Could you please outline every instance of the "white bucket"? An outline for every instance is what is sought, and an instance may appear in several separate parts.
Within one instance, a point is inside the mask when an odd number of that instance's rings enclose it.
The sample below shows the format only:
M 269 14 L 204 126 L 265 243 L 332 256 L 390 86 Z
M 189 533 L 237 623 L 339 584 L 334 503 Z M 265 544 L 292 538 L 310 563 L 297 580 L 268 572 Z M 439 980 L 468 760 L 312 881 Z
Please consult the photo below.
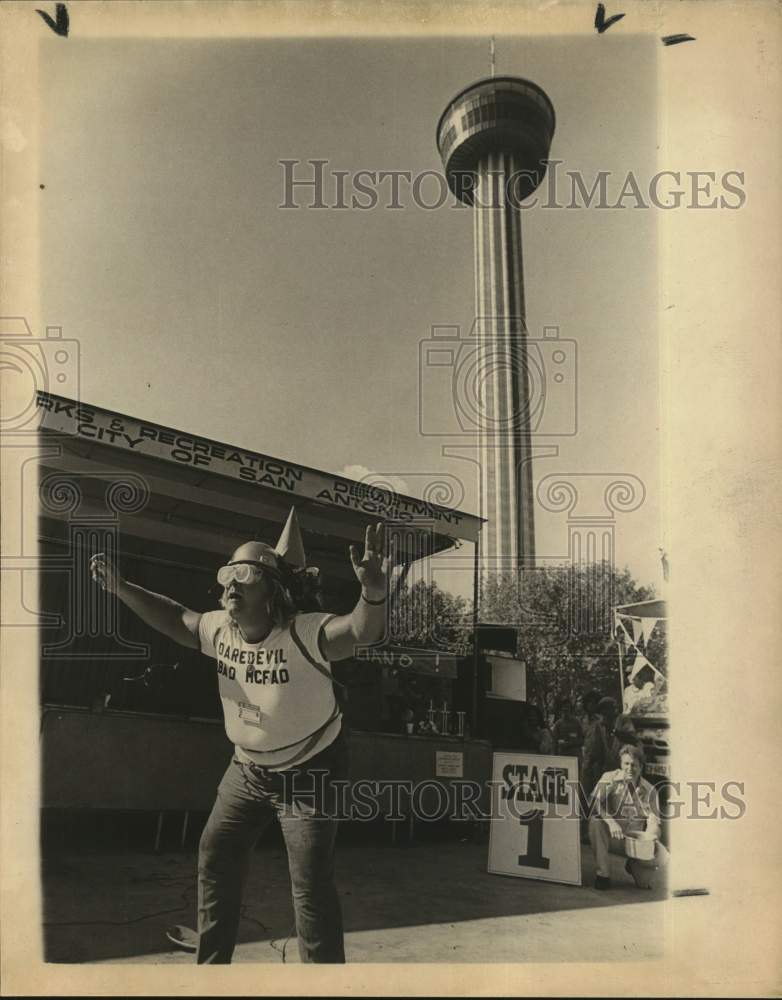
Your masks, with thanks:
M 625 836 L 624 842 L 625 848 L 625 852 L 628 857 L 646 861 L 650 861 L 654 859 L 655 851 L 655 838 L 653 834 L 645 831 L 638 832 L 628 832 Z

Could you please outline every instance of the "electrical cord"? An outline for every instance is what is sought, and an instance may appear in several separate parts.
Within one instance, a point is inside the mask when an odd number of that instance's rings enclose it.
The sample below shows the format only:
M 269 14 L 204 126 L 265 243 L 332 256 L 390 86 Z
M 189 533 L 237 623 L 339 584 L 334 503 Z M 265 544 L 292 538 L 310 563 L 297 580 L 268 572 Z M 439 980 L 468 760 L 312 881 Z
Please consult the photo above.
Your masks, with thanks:
M 286 963 L 286 952 L 287 946 L 296 929 L 294 922 L 283 945 L 282 950 L 277 946 L 277 939 L 270 938 L 270 945 L 273 950 L 280 954 L 282 963 Z M 241 917 L 255 924 L 263 930 L 266 934 L 270 933 L 268 928 L 263 922 L 247 913 L 246 905 L 242 904 L 240 912 Z
M 273 949 L 281 955 L 281 962 L 286 964 L 286 952 L 288 944 L 294 934 L 296 929 L 295 922 L 294 922 L 283 945 L 282 952 L 277 946 L 277 940 L 270 940 L 270 944 Z
M 182 904 L 176 908 L 157 911 L 137 917 L 119 921 L 105 920 L 61 921 L 63 922 L 44 921 L 42 925 L 48 927 L 103 926 L 127 926 L 160 916 L 180 913 L 188 903 L 188 895 L 197 883 L 197 879 L 188 879 L 181 894 Z M 162 887 L 174 887 L 184 880 L 180 877 L 168 875 L 165 873 L 135 877 L 129 880 L 132 884 L 153 883 Z M 283 944 L 282 951 L 277 945 L 277 939 L 270 939 L 270 945 L 281 957 L 281 962 L 285 964 L 287 947 L 296 929 L 294 922 Z M 247 913 L 247 904 L 241 904 L 240 917 L 257 925 L 266 935 L 270 934 L 269 928 L 260 920 Z
M 247 909 L 246 904 L 242 904 L 240 910 L 240 917 L 249 921 L 255 924 L 263 930 L 266 934 L 270 933 L 268 928 L 263 922 L 256 918 L 249 915 L 246 911 Z
M 137 917 L 119 921 L 102 920 L 66 921 L 61 922 L 51 921 L 43 921 L 41 926 L 48 927 L 97 926 L 125 926 L 142 922 L 155 917 L 180 912 L 188 903 L 187 895 L 195 887 L 197 879 L 189 879 L 181 894 L 182 903 L 177 908 L 157 911 Z M 158 876 L 143 876 L 129 880 L 135 883 L 152 882 L 158 885 L 174 887 L 178 881 L 181 885 L 182 879 L 162 874 Z
M 124 926 L 141 922 L 148 919 L 158 916 L 167 915 L 174 913 L 181 913 L 183 906 L 177 908 L 154 912 L 140 917 L 120 921 L 104 920 L 82 921 L 70 921 L 60 922 L 44 921 L 42 926 L 47 927 L 96 926 Z

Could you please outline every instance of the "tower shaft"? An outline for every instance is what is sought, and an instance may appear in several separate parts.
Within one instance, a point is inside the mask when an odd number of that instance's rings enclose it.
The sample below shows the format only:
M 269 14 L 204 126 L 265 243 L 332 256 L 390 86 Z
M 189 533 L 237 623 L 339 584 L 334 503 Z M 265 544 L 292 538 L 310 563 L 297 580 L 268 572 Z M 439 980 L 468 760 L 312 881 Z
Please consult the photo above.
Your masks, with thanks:
M 474 210 L 475 298 L 479 340 L 476 391 L 480 396 L 480 421 L 481 515 L 488 520 L 482 532 L 482 571 L 487 574 L 533 566 L 535 551 L 533 489 L 531 454 L 530 407 L 523 274 L 521 215 L 517 200 L 508 197 L 510 183 L 522 168 L 513 152 L 487 152 L 476 163 Z
M 520 204 L 539 186 L 545 174 L 556 121 L 552 102 L 539 86 L 524 78 L 491 76 L 460 91 L 449 103 L 437 124 L 437 143 L 450 189 L 461 202 L 473 206 L 476 282 L 476 318 L 471 373 L 459 372 L 457 406 L 477 430 L 481 471 L 480 496 L 481 515 L 487 520 L 481 534 L 481 574 L 485 577 L 504 571 L 515 572 L 534 565 L 535 553 L 531 437 L 538 427 L 532 423 L 545 399 L 542 366 L 531 365 L 525 319 Z

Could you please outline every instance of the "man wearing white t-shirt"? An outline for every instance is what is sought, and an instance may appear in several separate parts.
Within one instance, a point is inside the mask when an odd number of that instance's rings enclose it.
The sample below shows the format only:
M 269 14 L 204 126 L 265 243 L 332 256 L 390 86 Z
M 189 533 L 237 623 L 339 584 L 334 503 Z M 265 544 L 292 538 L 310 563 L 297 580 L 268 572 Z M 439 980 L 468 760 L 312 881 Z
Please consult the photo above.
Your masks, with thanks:
M 388 581 L 392 561 L 386 551 L 383 523 L 366 528 L 364 555 L 351 545 L 350 557 L 362 594 L 352 613 L 343 616 L 299 612 L 306 577 L 301 536 L 293 509 L 276 548 L 253 541 L 241 545 L 217 574 L 223 589 L 222 610 L 201 614 L 122 579 L 103 553 L 91 557 L 92 578 L 118 597 L 146 623 L 181 644 L 199 650 L 215 660 L 227 734 L 236 751 L 218 789 L 216 802 L 204 829 L 199 848 L 198 935 L 197 963 L 230 963 L 240 919 L 242 892 L 252 847 L 276 814 L 287 849 L 301 962 L 345 962 L 342 919 L 334 877 L 333 855 L 337 824 L 331 781 L 347 777 L 347 741 L 331 678 L 330 663 L 351 656 L 357 646 L 378 641 L 383 635 Z

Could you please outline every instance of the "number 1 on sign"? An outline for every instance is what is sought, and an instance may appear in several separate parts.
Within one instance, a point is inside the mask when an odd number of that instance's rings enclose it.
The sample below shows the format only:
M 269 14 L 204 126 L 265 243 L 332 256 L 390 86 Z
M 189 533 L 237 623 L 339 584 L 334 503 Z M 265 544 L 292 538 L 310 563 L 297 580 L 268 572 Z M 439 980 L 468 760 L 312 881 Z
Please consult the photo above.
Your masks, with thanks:
M 519 855 L 518 861 L 519 867 L 529 867 L 548 870 L 550 866 L 550 858 L 544 857 L 542 852 L 543 830 L 543 810 L 533 810 L 522 815 L 519 820 L 521 826 L 527 828 L 527 838 L 526 853 Z

